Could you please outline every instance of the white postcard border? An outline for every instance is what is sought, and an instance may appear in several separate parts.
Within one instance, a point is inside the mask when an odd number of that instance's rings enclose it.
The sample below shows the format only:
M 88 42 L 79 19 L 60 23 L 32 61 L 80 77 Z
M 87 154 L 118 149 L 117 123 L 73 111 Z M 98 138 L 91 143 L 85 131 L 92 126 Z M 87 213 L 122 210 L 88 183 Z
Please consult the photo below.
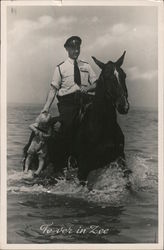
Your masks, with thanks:
M 163 58 L 164 52 L 163 40 L 164 32 L 163 26 L 164 24 L 164 14 L 163 16 L 164 8 L 163 1 L 147 1 L 143 0 L 133 1 L 132 0 L 128 1 L 77 1 L 67 1 L 68 0 L 62 1 L 32 1 L 2 1 L 1 6 L 1 36 L 2 40 L 1 49 L 1 114 L 1 222 L 0 226 L 1 232 L 1 238 L 0 245 L 1 249 L 70 249 L 131 249 L 157 249 L 162 250 L 163 242 L 163 207 L 164 209 L 163 200 L 163 168 L 164 164 L 163 155 L 163 143 L 164 139 L 163 122 L 164 118 L 163 113 L 164 109 L 163 96 L 164 86 L 163 88 L 164 76 L 163 72 L 164 62 Z M 6 179 L 7 181 L 7 161 L 6 157 L 7 153 L 7 132 L 6 119 L 7 115 L 6 94 L 6 84 L 7 76 L 6 71 L 7 53 L 7 47 L 6 30 L 5 28 L 7 24 L 6 12 L 7 6 L 49 6 L 84 6 L 86 5 L 93 6 L 158 6 L 158 33 L 158 58 L 158 84 L 159 82 L 158 91 L 158 116 L 159 120 L 158 127 L 158 157 L 159 161 L 158 166 L 158 178 L 159 182 L 158 189 L 159 200 L 158 202 L 159 208 L 158 231 L 158 243 L 152 244 L 42 244 L 7 244 L 7 195 L 6 191 L 7 184 Z

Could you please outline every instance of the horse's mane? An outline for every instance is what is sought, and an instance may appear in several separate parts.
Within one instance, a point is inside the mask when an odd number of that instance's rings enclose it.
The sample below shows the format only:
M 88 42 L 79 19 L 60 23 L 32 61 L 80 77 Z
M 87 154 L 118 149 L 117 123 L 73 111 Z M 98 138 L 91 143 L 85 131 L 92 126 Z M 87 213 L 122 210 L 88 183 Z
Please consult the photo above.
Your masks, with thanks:
M 113 122 L 115 120 L 116 122 L 116 112 L 115 108 L 112 103 L 113 102 L 108 99 L 108 101 L 106 95 L 106 90 L 105 81 L 103 76 L 103 72 L 101 72 L 99 78 L 98 78 L 95 90 L 95 95 L 94 99 L 92 103 L 92 117 L 94 121 L 98 121 L 104 123 L 104 117 L 108 120 L 110 120 L 112 118 L 109 116 L 113 116 L 112 117 Z M 107 114 L 109 115 L 104 115 Z

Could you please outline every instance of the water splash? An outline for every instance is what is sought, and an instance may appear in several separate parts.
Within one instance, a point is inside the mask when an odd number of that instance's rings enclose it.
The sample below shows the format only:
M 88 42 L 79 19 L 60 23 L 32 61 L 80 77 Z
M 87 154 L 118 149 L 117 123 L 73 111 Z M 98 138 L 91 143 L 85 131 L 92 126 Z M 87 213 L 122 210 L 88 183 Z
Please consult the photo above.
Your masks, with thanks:
M 29 178 L 25 178 L 24 174 L 22 172 L 14 171 L 10 171 L 8 174 L 8 191 L 14 193 L 21 193 L 19 192 L 36 194 L 39 193 L 48 193 L 58 195 L 65 195 L 86 200 L 86 201 L 93 202 L 105 207 L 111 203 L 117 205 L 126 200 L 128 194 L 128 190 L 126 188 L 127 179 L 123 177 L 123 173 L 117 163 L 115 162 L 104 168 L 92 172 L 89 179 L 88 184 L 89 189 L 80 185 L 79 181 L 76 176 L 75 172 L 74 170 L 73 177 L 68 179 L 66 175 L 59 178 L 55 178 L 54 183 L 47 184 L 49 180 L 46 179 L 40 182 L 30 177 L 31 174 L 31 177 L 33 172 L 29 173 Z M 130 179 L 131 185 L 133 190 L 138 191 L 146 190 L 148 191 L 157 188 L 157 175 L 153 171 L 149 163 L 148 159 L 141 155 L 133 155 L 127 155 L 127 166 L 134 172 L 130 175 Z
M 129 167 L 133 170 L 133 174 L 130 177 L 130 181 L 132 185 L 133 190 L 138 191 L 144 191 L 144 190 L 148 191 L 157 190 L 158 186 L 158 176 L 157 171 L 154 165 L 154 158 L 150 156 L 151 157 L 145 157 L 145 156 L 141 154 L 137 154 L 135 155 L 131 155 L 127 157 L 127 163 Z M 152 165 L 151 163 L 152 161 Z

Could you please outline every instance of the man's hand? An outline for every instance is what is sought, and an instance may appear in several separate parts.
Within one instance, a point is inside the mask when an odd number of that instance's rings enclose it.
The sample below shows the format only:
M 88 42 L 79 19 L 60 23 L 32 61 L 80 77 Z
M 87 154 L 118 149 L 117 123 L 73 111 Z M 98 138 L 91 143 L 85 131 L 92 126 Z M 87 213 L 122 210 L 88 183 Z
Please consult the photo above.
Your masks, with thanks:
M 80 91 L 83 93 L 94 92 L 96 87 L 97 81 L 95 81 L 92 85 L 86 86 L 81 86 Z
M 88 86 L 88 92 L 94 92 L 97 84 L 97 81 L 95 81 L 92 85 Z
M 83 93 L 87 93 L 88 91 L 88 87 L 84 86 L 81 86 L 80 91 Z
M 48 110 L 42 109 L 44 110 L 41 110 L 40 114 L 43 114 L 46 113 L 44 114 L 48 113 Z

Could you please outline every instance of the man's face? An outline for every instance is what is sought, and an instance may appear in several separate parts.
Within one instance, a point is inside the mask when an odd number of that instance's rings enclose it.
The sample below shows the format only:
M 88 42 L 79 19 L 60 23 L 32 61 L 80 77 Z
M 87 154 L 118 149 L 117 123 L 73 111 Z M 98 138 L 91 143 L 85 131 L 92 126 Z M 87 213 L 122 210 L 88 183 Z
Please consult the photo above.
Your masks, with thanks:
M 66 49 L 68 53 L 68 56 L 72 59 L 77 59 L 80 53 L 80 46 L 76 46 L 78 47 L 67 47 L 67 49 Z

